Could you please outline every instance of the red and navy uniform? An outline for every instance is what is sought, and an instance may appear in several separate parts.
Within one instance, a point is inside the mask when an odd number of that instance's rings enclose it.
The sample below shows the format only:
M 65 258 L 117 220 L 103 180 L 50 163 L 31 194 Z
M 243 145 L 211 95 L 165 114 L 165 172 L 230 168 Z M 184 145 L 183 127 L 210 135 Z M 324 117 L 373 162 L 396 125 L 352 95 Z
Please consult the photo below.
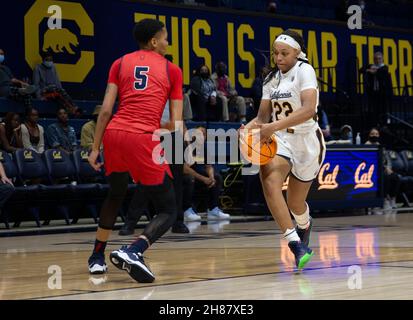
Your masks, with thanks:
M 167 100 L 183 100 L 182 86 L 182 73 L 180 68 L 170 62 L 161 55 L 153 51 L 140 50 L 124 56 L 114 62 L 110 70 L 108 82 L 117 85 L 118 89 L 119 103 L 118 110 L 108 125 L 103 138 L 106 176 L 115 172 L 129 172 L 136 183 L 140 182 L 145 185 L 157 185 L 162 184 L 166 172 L 171 178 L 172 176 L 169 166 L 166 162 L 160 163 L 156 160 L 161 157 L 161 152 L 153 158 L 154 149 L 161 151 L 159 139 L 153 140 L 153 132 L 160 128 L 160 120 Z

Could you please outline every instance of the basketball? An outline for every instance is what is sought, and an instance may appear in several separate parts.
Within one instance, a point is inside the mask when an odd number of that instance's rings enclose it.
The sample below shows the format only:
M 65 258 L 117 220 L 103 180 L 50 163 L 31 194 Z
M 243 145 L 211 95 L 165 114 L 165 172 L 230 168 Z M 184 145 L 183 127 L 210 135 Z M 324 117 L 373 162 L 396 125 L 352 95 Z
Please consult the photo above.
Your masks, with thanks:
M 276 139 L 274 133 L 269 141 L 264 142 L 260 141 L 254 141 L 253 132 L 248 132 L 245 134 L 240 134 L 239 144 L 240 150 L 245 159 L 254 164 L 259 165 L 264 165 L 268 163 L 273 159 L 276 154 L 277 150 L 277 144 Z

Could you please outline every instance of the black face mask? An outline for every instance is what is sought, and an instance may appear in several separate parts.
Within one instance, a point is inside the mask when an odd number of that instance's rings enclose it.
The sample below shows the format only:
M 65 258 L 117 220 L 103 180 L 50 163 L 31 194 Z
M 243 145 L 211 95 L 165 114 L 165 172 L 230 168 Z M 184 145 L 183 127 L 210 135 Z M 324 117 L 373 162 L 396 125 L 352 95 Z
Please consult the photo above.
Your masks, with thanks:
M 368 140 L 373 143 L 375 143 L 379 142 L 379 137 L 375 136 L 369 136 Z
M 207 79 L 209 76 L 207 72 L 201 72 L 200 75 L 203 79 Z
M 217 73 L 220 77 L 221 76 L 225 75 L 226 71 L 226 68 L 224 67 L 218 67 L 217 69 Z

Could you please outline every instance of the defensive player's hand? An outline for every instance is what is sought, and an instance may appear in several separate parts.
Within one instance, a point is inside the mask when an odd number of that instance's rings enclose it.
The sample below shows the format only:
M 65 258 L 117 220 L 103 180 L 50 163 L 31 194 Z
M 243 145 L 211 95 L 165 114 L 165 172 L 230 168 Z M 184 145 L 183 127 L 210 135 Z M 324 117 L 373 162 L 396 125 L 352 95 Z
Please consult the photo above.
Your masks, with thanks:
M 88 159 L 89 164 L 97 171 L 100 171 L 103 164 L 104 163 L 98 163 L 97 160 L 99 156 L 99 151 L 95 150 L 94 150 L 90 152 Z

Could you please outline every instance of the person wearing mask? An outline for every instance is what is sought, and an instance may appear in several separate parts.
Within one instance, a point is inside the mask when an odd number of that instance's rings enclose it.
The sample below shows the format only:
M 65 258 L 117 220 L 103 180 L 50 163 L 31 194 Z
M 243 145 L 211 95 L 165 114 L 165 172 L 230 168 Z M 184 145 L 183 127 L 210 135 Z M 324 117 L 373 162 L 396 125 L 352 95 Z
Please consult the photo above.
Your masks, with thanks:
M 26 110 L 25 118 L 25 122 L 21 126 L 22 139 L 22 143 L 24 148 L 30 149 L 38 153 L 43 153 L 45 149 L 44 132 L 44 128 L 38 124 L 39 114 L 37 110 L 33 108 L 30 108 Z
M 201 65 L 197 70 L 194 77 L 191 80 L 190 85 L 191 93 L 190 97 L 193 114 L 193 121 L 220 121 L 222 118 L 222 99 L 217 98 L 217 94 L 216 87 L 210 76 L 209 68 L 205 65 Z
M 15 78 L 10 68 L 4 65 L 5 57 L 5 53 L 3 49 L 0 49 L 0 97 L 9 98 L 18 101 L 23 101 L 26 108 L 31 107 L 32 103 L 32 99 L 31 95 L 36 91 L 36 86 L 30 85 L 26 82 Z
M 0 124 L 0 134 L 1 146 L 2 150 L 12 153 L 18 149 L 23 147 L 21 136 L 21 131 L 20 118 L 18 114 L 13 112 L 8 112 L 5 117 L 4 123 Z
M 387 212 L 392 209 L 397 209 L 396 199 L 399 193 L 401 186 L 402 182 L 402 178 L 398 173 L 393 172 L 392 167 L 392 162 L 389 151 L 383 149 L 383 155 L 384 177 L 384 193 L 385 197 L 383 205 L 383 211 Z M 375 145 L 380 146 L 380 133 L 379 129 L 374 127 L 369 132 L 367 140 L 365 144 L 368 145 Z
M 78 107 L 74 103 L 72 99 L 65 90 L 62 86 L 55 66 L 53 60 L 53 56 L 51 52 L 47 52 L 42 55 L 43 59 L 42 63 L 37 65 L 34 69 L 33 74 L 33 84 L 37 87 L 36 96 L 38 99 L 51 101 L 52 100 L 56 101 L 70 113 L 73 114 L 78 111 Z
M 246 103 L 244 98 L 238 95 L 238 94 L 234 87 L 233 87 L 227 74 L 227 65 L 223 62 L 217 62 L 215 69 L 215 73 L 211 77 L 214 81 L 216 87 L 218 91 L 218 95 L 222 100 L 223 110 L 229 110 L 229 121 L 237 121 L 246 122 Z M 225 117 L 223 121 L 226 121 Z

